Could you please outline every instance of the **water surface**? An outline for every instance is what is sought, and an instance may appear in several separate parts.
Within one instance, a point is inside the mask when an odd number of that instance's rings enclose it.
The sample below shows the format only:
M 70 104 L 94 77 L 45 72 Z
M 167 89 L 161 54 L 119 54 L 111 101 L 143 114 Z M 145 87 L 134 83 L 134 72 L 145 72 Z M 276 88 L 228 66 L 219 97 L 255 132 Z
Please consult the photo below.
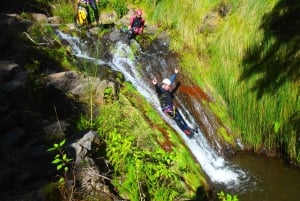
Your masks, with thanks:
M 232 163 L 238 166 L 246 172 L 247 172 L 247 178 L 245 178 L 239 186 L 230 189 L 230 186 L 225 187 L 233 194 L 237 194 L 240 201 L 300 201 L 300 169 L 292 166 L 279 159 L 258 155 L 250 153 L 237 153 L 229 159 Z

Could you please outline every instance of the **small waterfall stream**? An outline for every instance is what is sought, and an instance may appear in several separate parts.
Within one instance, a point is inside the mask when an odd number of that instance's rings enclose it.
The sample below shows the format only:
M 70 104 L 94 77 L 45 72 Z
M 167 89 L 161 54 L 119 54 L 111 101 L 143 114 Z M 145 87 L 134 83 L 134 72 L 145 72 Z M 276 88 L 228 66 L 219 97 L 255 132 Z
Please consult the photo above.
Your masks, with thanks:
M 103 66 L 122 73 L 127 81 L 131 82 L 136 88 L 157 111 L 167 123 L 175 129 L 181 137 L 214 185 L 217 191 L 224 191 L 238 196 L 239 199 L 245 201 L 252 201 L 256 200 L 263 201 L 295 201 L 299 200 L 300 176 L 300 171 L 285 164 L 281 161 L 251 154 L 243 153 L 236 154 L 230 158 L 226 159 L 219 155 L 216 149 L 221 150 L 221 145 L 216 141 L 214 150 L 205 136 L 200 129 L 192 139 L 189 138 L 182 132 L 174 121 L 163 114 L 160 108 L 159 102 L 154 90 L 151 80 L 155 77 L 159 79 L 169 77 L 172 72 L 168 66 L 172 57 L 167 51 L 166 45 L 161 42 L 154 50 L 142 50 L 135 41 L 130 41 L 139 48 L 136 56 L 130 46 L 119 37 L 115 42 L 108 40 L 109 44 L 109 57 L 101 56 L 92 56 L 94 53 L 91 47 L 102 48 L 93 42 L 81 41 L 82 39 L 64 33 L 58 30 L 57 35 L 72 48 L 72 54 L 79 59 L 93 62 L 101 68 Z M 211 126 L 208 119 L 203 115 L 203 108 L 196 98 L 189 96 L 189 100 L 193 107 L 193 112 L 190 111 L 186 101 L 176 97 L 176 101 L 179 105 L 179 110 L 185 117 L 187 122 L 193 127 L 201 128 L 195 117 L 196 114 L 203 116 L 202 120 L 207 127 Z
M 90 53 L 86 51 L 84 47 L 85 43 L 80 42 L 80 39 L 64 33 L 60 31 L 57 31 L 58 36 L 62 39 L 67 42 L 72 49 L 73 53 L 76 57 L 95 61 L 99 65 L 105 64 L 111 67 L 111 69 L 122 72 L 126 80 L 132 83 L 136 88 L 146 99 L 157 110 L 167 123 L 173 127 L 180 135 L 190 150 L 212 182 L 224 185 L 230 188 L 234 188 L 240 185 L 243 181 L 247 180 L 247 176 L 244 171 L 230 163 L 220 156 L 217 153 L 210 145 L 206 138 L 200 131 L 191 139 L 184 134 L 173 120 L 164 115 L 160 108 L 159 102 L 152 85 L 151 79 L 156 76 L 157 69 L 154 69 L 149 63 L 141 68 L 138 67 L 139 65 L 138 61 L 135 57 L 131 48 L 127 43 L 120 40 L 115 43 L 112 43 L 111 54 L 111 59 L 107 60 L 99 58 L 93 58 Z M 140 54 L 145 56 L 150 60 L 155 60 L 160 66 L 160 72 L 162 77 L 169 77 L 169 72 L 164 71 L 167 62 L 164 60 L 163 53 L 164 52 L 146 53 L 140 50 Z M 181 100 L 177 100 L 180 105 L 179 111 L 183 114 L 185 114 L 187 121 L 192 127 L 200 127 L 197 123 L 193 116 Z M 199 108 L 201 104 L 193 100 L 195 108 Z M 133 41 L 139 48 L 139 44 L 134 41 Z
M 133 54 L 131 48 L 126 44 L 121 42 L 117 42 L 115 46 L 116 50 L 114 52 L 112 62 L 112 68 L 123 73 L 126 79 L 132 83 L 137 89 L 156 109 L 161 115 L 181 136 L 184 140 L 187 145 L 194 156 L 198 161 L 206 173 L 213 182 L 228 184 L 233 185 L 238 185 L 240 182 L 240 178 L 245 178 L 245 175 L 242 171 L 235 168 L 228 163 L 213 150 L 204 136 L 200 131 L 191 139 L 186 136 L 179 128 L 175 122 L 162 113 L 157 96 L 156 95 L 151 82 L 151 77 L 154 75 L 144 75 L 144 73 L 142 77 L 136 68 L 137 65 L 135 60 L 129 56 Z M 178 101 L 184 111 L 179 109 L 182 114 L 184 113 L 188 115 L 186 120 L 192 127 L 199 126 L 196 122 L 192 115 L 180 100 Z M 150 72 L 154 72 L 155 70 L 150 70 Z M 159 59 L 164 59 L 160 57 Z

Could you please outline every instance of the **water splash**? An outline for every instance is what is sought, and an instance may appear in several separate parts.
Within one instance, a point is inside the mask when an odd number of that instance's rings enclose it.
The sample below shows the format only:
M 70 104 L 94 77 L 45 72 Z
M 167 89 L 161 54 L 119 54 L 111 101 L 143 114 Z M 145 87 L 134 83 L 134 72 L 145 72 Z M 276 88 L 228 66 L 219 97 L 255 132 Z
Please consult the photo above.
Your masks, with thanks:
M 159 112 L 166 122 L 170 125 L 179 133 L 190 150 L 212 182 L 217 183 L 224 184 L 232 187 L 240 185 L 243 180 L 247 177 L 246 173 L 237 167 L 230 164 L 217 154 L 215 150 L 210 145 L 208 141 L 200 131 L 191 139 L 186 136 L 180 129 L 174 121 L 164 115 L 160 108 L 160 104 L 152 85 L 151 80 L 153 76 L 152 72 L 155 72 L 156 69 L 152 69 L 152 65 L 147 65 L 144 67 L 147 74 L 143 73 L 138 69 L 138 63 L 130 46 L 120 41 L 113 45 L 111 49 L 112 59 L 105 62 L 99 59 L 90 57 L 88 52 L 84 52 L 80 46 L 79 39 L 70 35 L 59 32 L 59 37 L 67 41 L 72 48 L 74 55 L 81 58 L 96 60 L 99 64 L 104 63 L 110 66 L 114 70 L 122 72 L 126 80 L 132 83 L 136 88 L 146 99 Z M 196 122 L 193 116 L 180 100 L 178 100 L 181 107 L 180 111 L 187 115 L 187 122 L 192 125 L 199 127 Z M 158 63 L 162 64 L 162 69 L 166 63 L 164 59 L 156 55 L 151 59 L 159 59 Z M 197 103 L 194 99 L 195 108 L 197 108 Z M 151 57 L 151 54 L 147 53 L 147 57 Z
M 100 59 L 98 59 L 91 57 L 88 51 L 88 47 L 85 41 L 81 41 L 81 39 L 75 36 L 71 36 L 70 34 L 63 33 L 62 31 L 58 30 L 56 30 L 56 34 L 65 42 L 70 46 L 72 50 L 72 54 L 77 57 L 80 58 L 92 61 L 96 61 L 99 65 L 105 64 L 105 62 Z M 85 50 L 87 51 L 84 51 Z

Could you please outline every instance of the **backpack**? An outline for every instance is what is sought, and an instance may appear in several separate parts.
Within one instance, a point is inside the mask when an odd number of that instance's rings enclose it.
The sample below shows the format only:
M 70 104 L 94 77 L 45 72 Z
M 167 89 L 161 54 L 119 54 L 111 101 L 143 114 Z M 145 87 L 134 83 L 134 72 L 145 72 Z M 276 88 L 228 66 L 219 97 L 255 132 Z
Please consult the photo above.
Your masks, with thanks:
M 88 18 L 88 13 L 87 9 L 83 6 L 79 4 L 78 7 L 77 12 L 74 17 L 74 23 L 78 28 L 83 27 L 88 25 L 87 16 Z
M 82 7 L 84 6 L 79 6 L 78 9 L 78 14 L 77 12 L 78 18 L 78 22 L 80 26 L 81 24 L 81 26 L 85 24 L 87 20 L 87 16 L 88 14 L 86 8 Z

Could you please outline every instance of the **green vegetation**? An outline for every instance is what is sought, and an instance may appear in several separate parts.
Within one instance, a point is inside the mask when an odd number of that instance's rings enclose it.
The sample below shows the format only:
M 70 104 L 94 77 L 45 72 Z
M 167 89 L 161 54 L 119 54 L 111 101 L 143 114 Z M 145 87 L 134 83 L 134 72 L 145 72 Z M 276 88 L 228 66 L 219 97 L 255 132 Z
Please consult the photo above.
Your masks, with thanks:
M 121 91 L 117 100 L 110 98 L 108 102 L 100 108 L 100 116 L 96 117 L 92 127 L 96 128 L 100 138 L 104 140 L 107 146 L 106 151 L 108 159 L 112 164 L 115 170 L 113 177 L 113 182 L 122 196 L 130 200 L 143 200 L 145 196 L 151 200 L 175 200 L 179 198 L 188 198 L 194 196 L 198 187 L 207 188 L 207 186 L 199 165 L 195 163 L 187 148 L 183 146 L 181 140 L 174 131 L 167 126 L 158 114 L 131 85 L 124 83 L 125 84 Z M 109 97 L 110 91 L 107 90 L 106 96 Z M 81 126 L 88 121 L 82 121 Z M 163 136 L 161 130 L 165 131 Z
M 208 104 L 219 117 L 233 129 L 233 135 L 241 135 L 243 143 L 250 149 L 257 151 L 266 150 L 269 154 L 277 153 L 287 156 L 299 164 L 300 160 L 299 123 L 300 116 L 299 81 L 299 49 L 296 44 L 300 44 L 297 31 L 300 25 L 292 24 L 286 25 L 286 19 L 292 19 L 300 16 L 296 12 L 300 5 L 296 1 L 289 4 L 283 1 L 277 0 L 264 1 L 246 0 L 238 1 L 234 0 L 206 1 L 177 0 L 175 5 L 173 0 L 160 0 L 128 1 L 117 0 L 104 2 L 102 7 L 112 6 L 120 18 L 126 11 L 125 5 L 132 4 L 137 7 L 141 6 L 146 12 L 147 23 L 159 25 L 159 30 L 168 30 L 171 36 L 171 49 L 180 55 L 180 65 L 187 77 L 216 97 L 216 102 Z M 100 109 L 101 115 L 91 123 L 89 119 L 84 125 L 96 127 L 101 138 L 108 142 L 108 156 L 117 171 L 114 176 L 114 183 L 122 193 L 132 200 L 140 200 L 145 192 L 153 200 L 172 200 L 179 196 L 190 197 L 191 193 L 187 188 L 195 192 L 197 187 L 205 185 L 204 179 L 199 174 L 199 167 L 190 165 L 193 160 L 187 150 L 179 146 L 171 146 L 172 150 L 168 152 L 161 151 L 166 138 L 162 135 L 167 135 L 170 144 L 181 144 L 177 136 L 146 103 L 135 100 L 139 95 L 127 84 L 122 91 L 118 101 L 112 100 Z M 219 128 L 220 135 L 224 135 L 224 139 L 231 140 L 224 129 Z M 222 193 L 226 200 L 237 200 Z M 182 177 L 186 179 L 184 185 L 179 185 Z M 70 12 L 67 7 L 63 12 L 57 9 L 57 13 Z M 73 15 L 67 15 L 65 19 L 72 19 Z M 105 95 L 109 97 L 110 91 Z M 199 178 L 196 182 L 193 178 Z M 167 131 L 162 134 L 161 130 Z
M 47 151 L 52 152 L 54 151 L 57 152 L 57 153 L 54 158 L 54 159 L 51 163 L 55 165 L 56 165 L 57 172 L 58 171 L 63 170 L 63 177 L 61 176 L 59 180 L 60 183 L 64 183 L 66 176 L 67 171 L 69 170 L 68 165 L 70 165 L 70 161 L 72 161 L 72 159 L 69 159 L 63 148 L 64 144 L 65 144 L 65 140 L 63 140 L 59 143 L 54 143 L 52 148 L 47 149 Z
M 220 201 L 237 201 L 239 200 L 236 195 L 226 194 L 222 191 L 218 193 L 218 197 Z
M 49 196 L 49 200 L 56 200 L 61 196 L 65 198 L 64 200 L 71 200 L 73 195 L 73 191 L 74 185 L 70 192 L 67 188 L 65 188 L 66 181 L 68 180 L 67 173 L 68 175 L 69 168 L 72 164 L 72 162 L 71 162 L 73 159 L 68 158 L 66 153 L 65 152 L 64 147 L 65 143 L 65 139 L 58 143 L 54 143 L 52 148 L 47 149 L 47 151 L 56 153 L 52 162 L 51 163 L 55 165 L 58 173 L 58 181 L 54 183 L 52 183 L 44 187 L 44 190 L 47 195 L 48 198 Z
M 216 94 L 222 95 L 221 102 L 217 102 L 213 107 L 214 111 L 228 111 L 227 115 L 221 114 L 220 118 L 225 122 L 232 122 L 234 132 L 242 135 L 243 143 L 250 149 L 257 151 L 266 150 L 269 154 L 278 153 L 286 155 L 291 159 L 299 163 L 300 154 L 299 139 L 299 126 L 293 122 L 299 121 L 300 102 L 299 98 L 299 82 L 294 76 L 299 76 L 298 65 L 299 61 L 298 52 L 299 48 L 294 46 L 300 41 L 294 29 L 286 27 L 285 23 L 289 18 L 292 23 L 294 17 L 299 16 L 294 8 L 299 8 L 299 3 L 294 2 L 292 6 L 277 0 L 257 2 L 253 0 L 249 1 L 192 1 L 178 0 L 175 6 L 171 0 L 159 1 L 155 8 L 151 9 L 149 4 L 150 15 L 147 19 L 160 24 L 164 29 L 168 29 L 173 37 L 170 47 L 181 55 L 181 66 L 191 79 L 195 80 L 197 84 Z
M 112 3 L 112 8 L 116 11 L 118 18 L 120 18 L 126 14 L 127 14 L 128 10 L 128 8 L 127 8 L 124 0 L 114 0 L 110 3 Z
M 59 2 L 56 3 L 56 5 L 57 9 L 53 9 L 53 15 L 60 16 L 64 21 L 64 23 L 71 23 L 73 22 L 73 18 L 75 13 L 75 5 L 72 4 L 76 1 L 71 1 L 70 4 L 63 4 Z

